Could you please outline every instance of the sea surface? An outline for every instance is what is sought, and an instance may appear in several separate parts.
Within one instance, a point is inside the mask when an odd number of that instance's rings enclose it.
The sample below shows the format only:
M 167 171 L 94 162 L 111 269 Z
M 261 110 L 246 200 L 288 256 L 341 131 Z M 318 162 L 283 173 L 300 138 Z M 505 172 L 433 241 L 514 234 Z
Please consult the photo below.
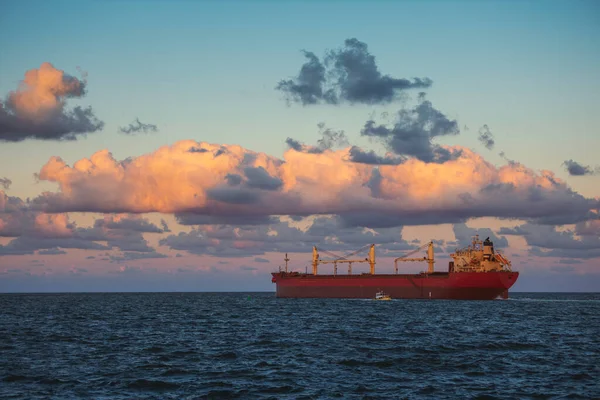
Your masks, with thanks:
M 103 294 L 0 294 L 0 399 L 330 399 L 600 399 L 600 294 L 513 293 L 509 300 L 481 301 L 397 300 L 390 301 L 319 299 L 276 299 L 274 293 L 109 293 Z

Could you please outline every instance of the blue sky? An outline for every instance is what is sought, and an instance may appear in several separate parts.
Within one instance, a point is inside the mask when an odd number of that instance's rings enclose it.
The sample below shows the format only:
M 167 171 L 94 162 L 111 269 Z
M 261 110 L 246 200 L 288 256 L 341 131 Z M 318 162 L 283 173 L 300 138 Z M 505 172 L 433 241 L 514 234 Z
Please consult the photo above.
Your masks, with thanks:
M 73 2 L 12 1 L 0 3 L 0 96 L 16 90 L 26 71 L 48 62 L 71 75 L 78 76 L 78 67 L 87 73 L 87 94 L 81 98 L 68 100 L 67 105 L 92 105 L 95 115 L 105 123 L 103 130 L 71 142 L 30 140 L 0 143 L 0 175 L 13 181 L 7 195 L 33 199 L 44 190 L 57 191 L 56 183 L 34 181 L 33 175 L 53 156 L 60 156 L 68 165 L 106 148 L 119 160 L 142 155 L 183 140 L 236 145 L 281 159 L 288 148 L 284 139 L 291 137 L 311 145 L 319 139 L 318 123 L 323 122 L 333 129 L 345 131 L 352 144 L 383 150 L 359 135 L 366 120 L 385 111 L 395 113 L 401 105 L 288 106 L 274 87 L 280 79 L 294 78 L 303 62 L 302 48 L 322 56 L 326 50 L 341 47 L 345 39 L 354 37 L 367 44 L 381 72 L 396 77 L 431 77 L 434 85 L 426 90 L 429 101 L 463 128 L 461 135 L 441 138 L 437 143 L 470 147 L 494 165 L 505 164 L 500 152 L 536 171 L 548 169 L 584 197 L 600 197 L 598 175 L 570 176 L 561 165 L 568 158 L 592 167 L 598 165 L 600 89 L 600 6 L 595 1 L 415 1 L 287 2 L 265 1 L 151 1 Z M 119 135 L 118 128 L 136 119 L 159 126 L 159 132 L 141 136 Z M 477 141 L 477 130 L 486 123 L 495 136 L 496 146 L 491 152 Z M 93 217 L 72 212 L 71 220 L 93 222 Z M 24 268 L 17 256 L 10 256 L 10 269 Z M 412 101 L 418 92 L 406 91 Z M 57 257 L 46 264 L 61 264 Z M 9 257 L 0 257 L 0 271 L 5 260 Z M 169 214 L 166 222 L 175 223 Z

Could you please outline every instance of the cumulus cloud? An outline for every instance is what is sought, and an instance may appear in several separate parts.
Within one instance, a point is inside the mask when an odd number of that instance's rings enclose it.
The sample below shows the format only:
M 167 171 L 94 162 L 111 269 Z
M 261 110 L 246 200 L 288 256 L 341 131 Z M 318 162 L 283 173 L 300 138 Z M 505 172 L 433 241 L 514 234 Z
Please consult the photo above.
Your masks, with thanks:
M 479 130 L 478 139 L 487 149 L 491 150 L 493 149 L 495 145 L 495 141 L 492 133 L 489 128 L 487 124 L 482 126 Z
M 575 176 L 592 175 L 596 174 L 600 172 L 600 168 L 595 169 L 589 166 L 581 164 L 571 159 L 572 160 L 566 160 L 562 164 L 571 176 Z
M 295 102 L 304 105 L 309 105 L 321 103 L 332 104 L 348 103 L 379 104 L 389 103 L 397 99 L 400 92 L 406 89 L 431 87 L 432 81 L 428 78 L 394 78 L 389 75 L 385 75 L 380 72 L 374 56 L 370 54 L 367 44 L 354 38 L 345 39 L 344 47 L 327 52 L 323 62 L 314 53 L 303 50 L 303 53 L 307 60 L 301 67 L 297 76 L 293 79 L 281 80 L 275 88 L 286 95 L 288 102 Z
M 432 103 L 426 100 L 423 93 L 419 97 L 420 103 L 411 109 L 403 109 L 398 112 L 395 124 L 391 128 L 371 120 L 367 121 L 361 131 L 361 135 L 380 140 L 384 143 L 389 150 L 399 155 L 411 156 L 425 162 L 431 162 L 442 163 L 460 157 L 460 152 L 431 142 L 437 137 L 449 135 L 456 135 L 461 133 L 456 120 L 451 120 L 445 115 L 433 107 Z
M 158 130 L 157 126 L 153 124 L 142 123 L 137 117 L 134 122 L 129 124 L 128 126 L 123 127 L 119 127 L 119 132 L 125 134 L 133 134 L 142 133 L 157 132 Z
M 205 215 L 215 218 L 257 218 L 261 216 L 335 214 L 350 218 L 354 215 L 375 213 L 395 219 L 399 225 L 457 222 L 476 217 L 519 218 L 538 222 L 551 217 L 567 219 L 573 223 L 590 219 L 590 210 L 597 206 L 597 201 L 586 198 L 574 192 L 550 171 L 535 171 L 517 163 L 496 167 L 471 150 L 459 146 L 443 147 L 448 153 L 460 155 L 433 164 L 413 157 L 398 165 L 369 165 L 350 161 L 350 148 L 312 153 L 301 152 L 291 149 L 285 152 L 283 160 L 235 146 L 225 146 L 189 141 L 182 141 L 124 162 L 115 160 L 107 150 L 95 153 L 90 159 L 79 160 L 71 167 L 58 157 L 52 157 L 39 173 L 40 179 L 59 183 L 60 192 L 46 193 L 31 201 L 30 208 L 48 212 L 64 212 L 71 211 L 143 213 L 152 212 Z M 239 185 L 231 186 L 227 177 L 234 175 L 241 177 Z M 205 148 L 207 152 L 189 153 L 190 147 Z
M 57 140 L 76 140 L 78 136 L 97 131 L 103 129 L 104 123 L 96 118 L 91 107 L 84 108 L 77 106 L 70 110 L 66 109 L 66 101 L 70 98 L 82 98 L 85 94 L 86 81 L 69 75 L 56 68 L 51 64 L 46 62 L 41 64 L 40 68 L 27 71 L 24 79 L 20 84 L 18 89 L 9 93 L 4 102 L 0 102 L 0 140 L 16 142 L 28 139 Z

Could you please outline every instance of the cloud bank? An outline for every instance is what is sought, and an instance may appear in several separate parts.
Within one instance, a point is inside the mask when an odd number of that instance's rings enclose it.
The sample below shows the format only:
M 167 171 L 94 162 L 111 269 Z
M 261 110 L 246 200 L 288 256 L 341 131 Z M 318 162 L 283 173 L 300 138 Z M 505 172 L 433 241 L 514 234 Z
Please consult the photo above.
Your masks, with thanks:
M 597 200 L 585 198 L 574 192 L 550 171 L 537 172 L 515 162 L 496 167 L 469 149 L 458 146 L 440 146 L 446 153 L 457 155 L 433 164 L 413 157 L 398 165 L 370 165 L 352 162 L 352 147 L 313 153 L 288 149 L 282 160 L 262 153 L 257 153 L 238 146 L 221 145 L 191 141 L 181 141 L 169 146 L 164 146 L 152 153 L 118 162 L 106 149 L 98 152 L 88 159 L 81 159 L 71 167 L 58 157 L 51 158 L 41 169 L 38 178 L 59 184 L 59 191 L 45 193 L 31 201 L 29 207 L 39 211 L 55 213 L 77 211 L 117 213 L 137 213 L 156 212 L 206 216 L 241 221 L 281 215 L 302 216 L 317 214 L 338 215 L 355 221 L 366 215 L 359 223 L 369 227 L 369 218 L 390 220 L 399 225 L 411 225 L 464 222 L 467 218 L 482 217 L 518 218 L 543 223 L 556 223 L 561 220 L 573 223 L 589 219 L 591 210 L 597 206 Z M 206 150 L 190 152 L 190 148 Z

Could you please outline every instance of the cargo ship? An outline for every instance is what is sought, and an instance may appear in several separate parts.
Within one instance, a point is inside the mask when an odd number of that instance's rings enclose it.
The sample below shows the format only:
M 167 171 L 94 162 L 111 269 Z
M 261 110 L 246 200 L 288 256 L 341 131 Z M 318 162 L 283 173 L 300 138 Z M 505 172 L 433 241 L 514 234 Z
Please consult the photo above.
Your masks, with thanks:
M 276 297 L 285 298 L 374 298 L 377 292 L 383 291 L 393 299 L 449 299 L 472 300 L 491 300 L 499 298 L 508 299 L 508 291 L 518 279 L 519 272 L 512 270 L 511 262 L 500 252 L 494 249 L 493 242 L 487 238 L 482 242 L 476 234 L 471 244 L 452 253 L 447 271 L 434 271 L 434 243 L 431 241 L 407 254 L 394 260 L 394 274 L 375 274 L 375 244 L 368 245 L 368 258 L 350 258 L 362 249 L 341 257 L 323 250 L 327 254 L 332 255 L 334 259 L 322 260 L 318 248 L 313 245 L 312 273 L 292 271 L 288 271 L 289 257 L 285 255 L 285 268 L 272 273 L 272 283 L 276 283 Z M 398 274 L 398 262 L 428 262 L 428 271 L 415 274 Z M 352 273 L 353 263 L 369 263 L 371 272 L 356 274 Z M 318 267 L 322 264 L 333 264 L 333 274 L 318 274 Z M 337 274 L 339 264 L 348 264 L 348 273 Z M 412 258 L 408 256 L 426 249 L 427 255 L 421 258 Z

